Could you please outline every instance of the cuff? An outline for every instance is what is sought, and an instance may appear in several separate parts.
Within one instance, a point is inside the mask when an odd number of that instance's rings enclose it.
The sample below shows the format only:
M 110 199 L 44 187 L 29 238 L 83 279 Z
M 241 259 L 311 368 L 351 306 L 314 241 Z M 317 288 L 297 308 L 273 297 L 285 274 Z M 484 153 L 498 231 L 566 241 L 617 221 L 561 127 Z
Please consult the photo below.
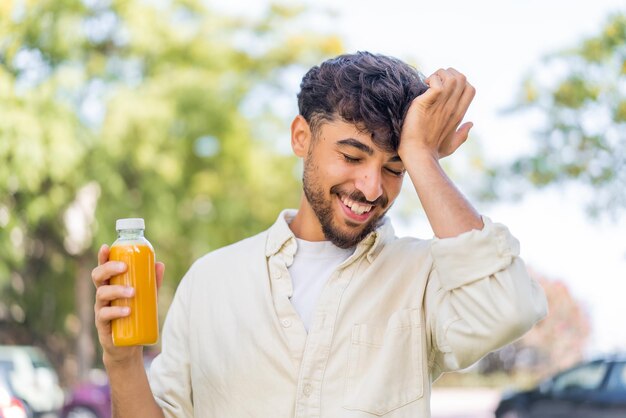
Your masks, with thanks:
M 434 264 L 434 268 L 444 289 L 451 290 L 489 276 L 508 267 L 512 262 L 514 257 L 519 256 L 519 241 L 513 237 L 506 226 L 492 222 L 488 217 L 482 216 L 484 226 L 482 230 L 473 230 L 465 232 L 455 237 L 442 239 L 436 238 L 432 240 L 430 249 Z

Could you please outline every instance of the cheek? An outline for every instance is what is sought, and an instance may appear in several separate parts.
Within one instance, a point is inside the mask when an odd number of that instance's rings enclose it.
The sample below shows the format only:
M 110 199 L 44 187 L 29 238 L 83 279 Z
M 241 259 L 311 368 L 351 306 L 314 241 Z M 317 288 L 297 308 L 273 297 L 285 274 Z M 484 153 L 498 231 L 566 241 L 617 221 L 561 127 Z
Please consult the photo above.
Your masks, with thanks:
M 323 167 L 320 167 L 320 180 L 325 183 L 331 186 L 348 183 L 353 179 L 354 173 L 353 169 L 342 164 L 329 164 Z
M 392 178 L 385 183 L 385 189 L 387 193 L 390 203 L 394 201 L 397 197 L 400 194 L 403 182 L 403 178 Z
M 310 153 L 305 161 L 305 165 L 308 164 L 317 178 L 319 182 L 327 183 L 328 182 L 335 181 L 340 178 L 345 178 L 349 175 L 351 171 L 349 167 L 334 155 L 330 155 L 316 149 L 317 152 Z

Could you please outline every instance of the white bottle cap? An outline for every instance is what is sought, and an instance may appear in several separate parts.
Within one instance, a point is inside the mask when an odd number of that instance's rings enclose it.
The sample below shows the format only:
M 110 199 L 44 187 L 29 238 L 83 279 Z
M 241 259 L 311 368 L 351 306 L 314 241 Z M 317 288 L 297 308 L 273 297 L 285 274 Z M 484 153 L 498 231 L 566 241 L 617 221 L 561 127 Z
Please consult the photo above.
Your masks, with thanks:
M 118 219 L 116 222 L 116 231 L 123 230 L 129 230 L 138 229 L 145 230 L 145 224 L 143 218 L 126 218 L 122 219 Z

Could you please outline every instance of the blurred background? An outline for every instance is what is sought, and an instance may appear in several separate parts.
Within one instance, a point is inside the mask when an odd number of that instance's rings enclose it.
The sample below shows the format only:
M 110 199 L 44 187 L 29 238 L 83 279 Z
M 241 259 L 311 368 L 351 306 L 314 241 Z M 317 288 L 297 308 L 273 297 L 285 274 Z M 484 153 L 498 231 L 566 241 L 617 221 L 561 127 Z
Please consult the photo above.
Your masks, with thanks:
M 339 53 L 366 50 L 400 57 L 428 75 L 441 67 L 454 67 L 466 74 L 478 92 L 466 119 L 475 122 L 468 143 L 444 162 L 446 170 L 483 213 L 509 227 L 522 243 L 522 256 L 547 292 L 551 314 L 522 339 L 488 356 L 468 372 L 447 375 L 437 382 L 433 398 L 433 417 L 491 417 L 502 393 L 529 388 L 571 366 L 593 358 L 611 358 L 626 350 L 626 329 L 623 325 L 626 276 L 626 4 L 616 0 L 577 1 L 451 0 L 444 3 L 364 0 L 339 3 L 327 0 L 272 3 L 268 1 L 135 0 L 1 0 L 0 7 L 0 345 L 0 389 L 17 395 L 7 408 L 24 405 L 25 414 L 106 418 L 111 411 L 94 405 L 108 403 L 106 383 L 93 324 L 93 288 L 90 277 L 99 245 L 115 241 L 115 219 L 142 216 L 146 221 L 146 235 L 168 268 L 159 301 L 162 320 L 180 278 L 198 256 L 271 226 L 281 208 L 298 206 L 301 166 L 289 147 L 289 122 L 297 114 L 296 97 L 300 79 L 309 67 Z M 433 236 L 408 180 L 391 213 L 398 235 Z

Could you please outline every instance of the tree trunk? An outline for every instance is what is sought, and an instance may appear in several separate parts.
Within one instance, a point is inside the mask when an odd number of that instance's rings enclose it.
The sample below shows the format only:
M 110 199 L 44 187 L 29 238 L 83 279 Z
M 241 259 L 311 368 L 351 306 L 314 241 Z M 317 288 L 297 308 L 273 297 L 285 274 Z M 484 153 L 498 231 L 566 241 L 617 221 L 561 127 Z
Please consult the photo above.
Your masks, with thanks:
M 75 285 L 76 308 L 80 324 L 77 339 L 76 353 L 77 355 L 77 366 L 78 376 L 81 380 L 86 378 L 90 369 L 94 366 L 95 351 L 93 335 L 94 323 L 94 312 L 93 308 L 94 300 L 94 288 L 91 279 L 91 270 L 93 267 L 93 261 L 91 256 L 82 255 L 78 262 L 77 277 Z

